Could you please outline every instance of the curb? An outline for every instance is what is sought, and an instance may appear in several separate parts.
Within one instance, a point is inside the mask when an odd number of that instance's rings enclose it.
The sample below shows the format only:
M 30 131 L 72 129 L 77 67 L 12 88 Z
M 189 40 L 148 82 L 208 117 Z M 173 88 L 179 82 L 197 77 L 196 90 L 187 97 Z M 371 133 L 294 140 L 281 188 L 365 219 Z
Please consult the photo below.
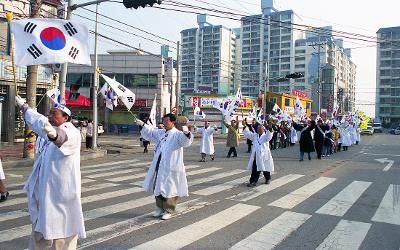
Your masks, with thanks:
M 6 161 L 2 162 L 4 168 L 27 167 L 29 167 L 33 166 L 34 160 L 30 159 L 20 159 L 22 160 Z M 107 150 L 101 149 L 103 150 L 98 150 L 90 153 L 81 155 L 81 161 L 91 160 L 92 159 L 105 157 L 107 154 Z

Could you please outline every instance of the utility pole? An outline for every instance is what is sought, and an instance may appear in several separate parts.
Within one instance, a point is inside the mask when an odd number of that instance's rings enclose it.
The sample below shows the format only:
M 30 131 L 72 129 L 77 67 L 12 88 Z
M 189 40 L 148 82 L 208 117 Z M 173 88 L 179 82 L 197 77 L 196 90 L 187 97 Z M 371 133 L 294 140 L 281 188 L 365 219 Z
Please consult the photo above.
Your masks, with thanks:
M 98 126 L 98 119 L 97 98 L 97 93 L 99 82 L 98 60 L 98 13 L 99 3 L 97 3 L 96 6 L 96 12 L 95 33 L 95 42 L 94 47 L 95 61 L 94 78 L 93 91 L 92 89 L 93 97 L 92 103 L 93 107 L 93 126 L 92 145 L 92 149 L 97 149 Z
M 26 98 L 28 105 L 32 108 L 36 108 L 36 96 L 38 76 L 38 65 L 32 65 L 27 67 L 26 91 Z M 34 146 L 36 139 L 36 137 L 32 131 L 26 125 L 24 132 L 24 143 L 23 158 L 27 158 L 32 159 L 34 158 Z M 30 0 L 30 18 L 39 18 L 40 14 L 41 4 L 42 4 L 41 0 Z
M 180 41 L 177 41 L 176 46 L 177 44 L 177 79 L 175 88 L 176 88 L 175 94 L 176 96 L 176 114 L 179 114 L 180 98 L 180 91 L 181 93 L 180 86 Z
M 64 63 L 63 65 L 62 63 L 62 67 L 59 79 L 59 87 L 61 99 L 60 100 L 61 104 L 65 104 L 65 97 L 66 81 L 67 73 L 68 63 Z M 73 0 L 68 0 L 68 6 L 66 16 L 66 20 L 69 20 L 71 17 L 71 12 L 72 12 L 71 8 L 73 5 Z
M 321 84 L 320 69 L 321 65 L 320 60 L 321 62 L 321 55 L 320 57 L 321 51 L 321 45 L 319 42 L 318 47 L 318 73 L 317 77 L 318 91 L 318 114 L 322 113 L 321 112 L 321 94 L 322 88 Z
M 268 40 L 269 38 L 268 44 L 267 57 L 266 66 L 265 64 L 266 77 L 264 83 L 264 87 L 263 106 L 263 110 L 264 120 L 266 120 L 266 115 L 267 99 L 266 101 L 267 93 L 265 92 L 269 91 L 269 73 L 270 55 L 270 40 L 271 42 L 270 35 L 271 35 L 270 28 L 271 28 L 270 21 L 271 16 L 269 14 L 267 19 L 268 35 Z

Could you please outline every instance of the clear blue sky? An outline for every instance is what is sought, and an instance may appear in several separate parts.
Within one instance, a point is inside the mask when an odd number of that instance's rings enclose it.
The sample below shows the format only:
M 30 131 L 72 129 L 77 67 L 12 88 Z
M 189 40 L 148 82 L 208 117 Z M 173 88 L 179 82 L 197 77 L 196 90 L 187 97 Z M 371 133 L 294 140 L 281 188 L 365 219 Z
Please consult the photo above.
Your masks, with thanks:
M 276 4 L 280 10 L 292 9 L 303 19 L 303 23 L 312 26 L 320 26 L 331 25 L 337 30 L 372 36 L 376 36 L 376 31 L 381 27 L 400 26 L 400 19 L 398 19 L 400 4 L 399 0 L 380 0 L 373 5 L 373 1 L 357 0 L 337 0 L 333 1 L 321 0 L 277 0 Z M 196 15 L 151 8 L 135 10 L 125 9 L 121 3 L 102 3 L 100 7 L 100 13 L 117 19 L 174 41 L 179 41 L 181 29 L 196 27 Z M 344 39 L 346 47 L 363 47 L 352 50 L 353 60 L 357 66 L 357 85 L 356 102 L 362 104 L 373 104 L 375 99 L 376 67 L 376 47 L 366 47 L 372 43 Z M 256 0 L 175 0 L 184 3 L 211 8 L 204 1 L 233 9 L 242 14 L 261 14 L 260 1 Z M 154 53 L 159 53 L 159 45 L 120 31 L 115 30 L 100 25 L 99 32 L 119 40 Z M 222 24 L 230 28 L 240 27 L 240 22 L 218 18 L 209 18 L 213 24 Z M 127 49 L 126 47 L 106 41 L 100 40 L 99 48 L 101 52 L 113 49 Z M 119 27 L 130 32 L 139 34 L 148 37 L 147 35 L 117 23 L 100 18 L 100 21 Z M 358 106 L 370 115 L 374 115 L 374 105 Z M 74 15 L 73 19 L 85 22 L 90 29 L 94 29 L 94 23 Z M 84 10 L 77 10 L 75 13 L 93 19 L 95 15 Z M 171 7 L 163 3 L 163 7 Z M 87 2 L 80 0 L 75 3 Z M 89 8 L 94 10 L 94 6 Z

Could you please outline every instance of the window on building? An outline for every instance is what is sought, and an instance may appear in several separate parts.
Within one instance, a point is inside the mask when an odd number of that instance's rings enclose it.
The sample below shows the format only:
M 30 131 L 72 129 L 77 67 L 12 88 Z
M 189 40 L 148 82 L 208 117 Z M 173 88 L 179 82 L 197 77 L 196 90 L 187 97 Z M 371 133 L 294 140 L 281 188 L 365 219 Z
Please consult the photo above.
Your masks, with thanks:
M 67 74 L 66 85 L 67 87 L 71 86 L 73 84 L 78 84 L 82 86 L 83 87 L 90 87 L 92 86 L 93 74 L 91 73 L 69 73 Z M 100 79 L 102 79 L 101 76 Z M 101 83 L 100 86 L 102 86 Z
M 158 83 L 158 75 L 156 74 L 125 74 L 124 77 L 124 86 L 136 88 L 136 87 L 145 88 L 156 88 Z
M 277 98 L 275 97 L 270 97 L 269 100 L 269 102 L 273 103 L 277 103 Z
M 285 98 L 285 106 L 287 107 L 291 106 L 291 100 L 289 98 Z

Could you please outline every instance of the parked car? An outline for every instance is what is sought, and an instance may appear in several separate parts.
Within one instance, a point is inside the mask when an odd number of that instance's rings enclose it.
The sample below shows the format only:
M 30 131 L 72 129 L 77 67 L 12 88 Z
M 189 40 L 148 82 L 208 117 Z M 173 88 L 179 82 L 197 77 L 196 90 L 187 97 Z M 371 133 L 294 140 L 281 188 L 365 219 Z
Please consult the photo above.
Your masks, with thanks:
M 362 135 L 373 135 L 374 133 L 374 128 L 371 126 L 367 126 L 367 127 L 366 129 L 362 129 L 360 133 Z
M 381 133 L 383 132 L 381 123 L 377 122 L 374 122 L 372 125 L 373 130 L 374 128 L 374 133 Z
M 400 127 L 396 127 L 398 128 L 393 128 L 389 130 L 389 133 L 392 134 L 396 135 L 400 135 Z

